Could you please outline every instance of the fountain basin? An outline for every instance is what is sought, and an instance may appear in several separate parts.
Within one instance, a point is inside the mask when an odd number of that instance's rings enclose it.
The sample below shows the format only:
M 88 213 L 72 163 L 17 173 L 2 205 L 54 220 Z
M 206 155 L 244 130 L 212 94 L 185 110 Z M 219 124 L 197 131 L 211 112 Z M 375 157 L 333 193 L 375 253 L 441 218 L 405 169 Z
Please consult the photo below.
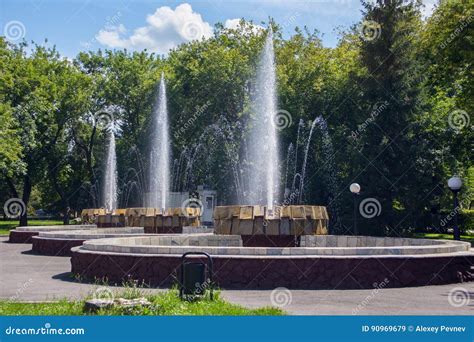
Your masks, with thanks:
M 37 254 L 59 256 L 71 256 L 70 248 L 82 245 L 84 241 L 88 240 L 118 237 L 130 237 L 144 234 L 144 229 L 141 227 L 129 227 L 125 228 L 105 228 L 82 230 L 65 230 L 59 231 L 41 232 L 32 238 L 32 251 Z
M 143 227 L 128 227 L 124 228 L 102 228 L 86 230 L 59 231 L 45 232 L 40 232 L 39 235 L 32 238 L 32 251 L 38 254 L 60 256 L 71 256 L 71 247 L 81 246 L 86 240 L 104 239 L 124 237 L 134 237 L 146 235 Z M 195 234 L 210 235 L 213 233 L 213 229 L 189 227 L 183 227 L 185 234 Z
M 474 254 L 470 249 L 470 243 L 456 241 L 413 239 L 342 236 L 301 236 L 302 247 L 243 247 L 241 238 L 236 235 L 183 235 L 176 236 L 157 236 L 103 239 L 87 241 L 80 247 L 72 248 L 72 272 L 90 279 L 107 277 L 110 281 L 121 282 L 128 276 L 154 286 L 171 286 L 176 278 L 183 253 L 193 251 L 207 252 L 213 257 L 216 281 L 221 288 L 245 288 L 268 289 L 280 287 L 299 289 L 348 288 L 372 288 L 374 283 L 385 282 L 387 287 L 397 287 L 452 283 L 474 279 L 470 269 L 474 264 Z
M 9 236 L 9 243 L 31 243 L 32 237 L 37 235 L 41 232 L 65 230 L 91 229 L 98 228 L 95 224 L 93 225 L 64 225 L 42 226 L 21 226 L 14 229 L 10 231 Z

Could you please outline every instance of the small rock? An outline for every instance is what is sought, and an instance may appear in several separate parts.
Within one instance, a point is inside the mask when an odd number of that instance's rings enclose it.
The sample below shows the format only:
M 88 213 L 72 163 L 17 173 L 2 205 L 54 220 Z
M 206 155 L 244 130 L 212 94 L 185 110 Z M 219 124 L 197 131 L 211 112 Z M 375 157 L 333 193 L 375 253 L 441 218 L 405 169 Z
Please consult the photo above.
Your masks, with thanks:
M 141 298 L 129 299 L 119 298 L 114 300 L 112 299 L 90 299 L 85 302 L 85 310 L 91 312 L 95 312 L 100 309 L 116 307 L 131 308 L 143 306 L 141 307 L 150 307 L 151 303 L 146 298 L 142 297 Z
M 115 300 L 116 304 L 120 306 L 127 307 L 143 306 L 147 307 L 151 306 L 151 302 L 149 302 L 146 298 L 142 297 L 140 298 L 133 299 L 129 299 L 119 298 Z

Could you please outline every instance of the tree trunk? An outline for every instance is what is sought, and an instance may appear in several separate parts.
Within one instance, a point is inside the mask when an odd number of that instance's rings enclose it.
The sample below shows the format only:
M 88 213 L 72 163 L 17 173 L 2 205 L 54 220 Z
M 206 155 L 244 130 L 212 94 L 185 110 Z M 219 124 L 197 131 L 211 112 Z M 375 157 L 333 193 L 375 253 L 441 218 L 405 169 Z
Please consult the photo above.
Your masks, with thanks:
M 65 225 L 69 225 L 69 213 L 70 209 L 68 205 L 66 205 L 64 212 L 63 224 Z
M 20 221 L 19 225 L 22 226 L 27 226 L 28 224 L 28 216 L 27 209 L 30 197 L 32 185 L 31 184 L 30 177 L 27 175 L 25 175 L 24 180 L 23 193 L 22 200 L 25 206 L 25 210 L 24 211 L 20 217 Z

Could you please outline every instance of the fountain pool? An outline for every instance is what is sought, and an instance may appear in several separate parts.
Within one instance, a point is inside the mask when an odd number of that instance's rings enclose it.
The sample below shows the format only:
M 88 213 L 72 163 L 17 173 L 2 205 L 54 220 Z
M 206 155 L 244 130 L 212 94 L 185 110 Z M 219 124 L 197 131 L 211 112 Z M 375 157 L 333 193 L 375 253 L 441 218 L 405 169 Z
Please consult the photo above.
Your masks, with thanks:
M 286 287 L 292 289 L 349 289 L 372 288 L 383 281 L 387 287 L 396 287 L 429 285 L 452 283 L 473 280 L 471 268 L 474 264 L 474 254 L 470 249 L 470 243 L 457 241 L 357 236 L 301 236 L 301 247 L 242 247 L 242 239 L 236 235 L 220 235 L 184 234 L 173 236 L 149 236 L 101 239 L 84 242 L 82 246 L 72 248 L 72 272 L 86 279 L 106 278 L 110 281 L 121 283 L 127 276 L 153 286 L 173 286 L 181 263 L 181 255 L 186 252 L 195 251 L 207 252 L 212 256 L 214 264 L 214 274 L 218 286 L 222 288 L 255 289 L 272 289 L 278 287 Z
M 74 230 L 79 230 L 93 229 L 98 227 L 94 224 L 89 224 L 85 225 L 63 225 L 41 226 L 21 226 L 9 231 L 9 243 L 30 243 L 33 236 L 37 235 L 41 232 L 55 231 Z

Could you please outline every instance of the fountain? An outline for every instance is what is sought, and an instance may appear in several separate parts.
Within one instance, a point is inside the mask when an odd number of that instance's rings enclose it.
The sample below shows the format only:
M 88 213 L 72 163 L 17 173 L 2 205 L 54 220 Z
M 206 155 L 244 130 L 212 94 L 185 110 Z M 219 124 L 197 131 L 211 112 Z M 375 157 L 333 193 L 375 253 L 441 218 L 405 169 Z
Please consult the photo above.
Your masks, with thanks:
M 226 120 L 220 120 L 207 128 L 193 146 L 187 146 L 173 164 L 173 181 L 169 183 L 169 148 L 164 78 L 161 79 L 159 100 L 156 109 L 150 172 L 151 208 L 132 208 L 115 210 L 122 213 L 123 223 L 144 227 L 143 233 L 153 233 L 140 236 L 143 230 L 92 230 L 80 232 L 45 232 L 33 238 L 33 250 L 46 254 L 66 253 L 71 255 L 71 271 L 83 279 L 105 279 L 116 284 L 133 279 L 151 286 L 173 286 L 183 260 L 182 255 L 189 252 L 208 253 L 213 259 L 215 283 L 221 288 L 254 289 L 274 289 L 280 287 L 291 289 L 374 289 L 382 282 L 388 287 L 398 287 L 443 284 L 470 281 L 474 279 L 471 269 L 474 261 L 470 243 L 457 241 L 361 236 L 327 235 L 328 215 L 325 206 L 302 205 L 311 177 L 307 173 L 312 162 L 311 144 L 312 138 L 320 138 L 322 157 L 317 167 L 329 176 L 323 179 L 329 193 L 334 196 L 337 189 L 334 166 L 334 153 L 326 123 L 322 117 L 318 117 L 309 126 L 300 121 L 295 144 L 288 146 L 284 176 L 285 194 L 283 202 L 279 202 L 280 168 L 277 134 L 275 125 L 276 109 L 276 85 L 272 35 L 269 31 L 258 69 L 255 96 L 251 104 L 255 115 L 251 120 L 250 139 L 246 142 L 248 155 L 245 160 L 237 160 L 239 149 L 234 140 Z M 195 175 L 204 173 L 216 150 L 224 154 L 225 164 L 230 165 L 239 202 L 249 205 L 216 206 L 213 214 L 215 235 L 205 229 L 198 229 L 201 208 L 163 208 L 171 206 L 167 198 L 170 184 L 175 191 L 192 189 L 196 182 Z M 248 163 L 250 168 L 248 185 L 241 177 Z M 86 217 L 97 215 L 95 210 L 83 212 Z
M 117 170 L 116 151 L 115 136 L 114 131 L 112 126 L 109 130 L 109 141 L 107 150 L 106 167 L 104 180 L 103 193 L 103 205 L 107 212 L 113 212 L 117 207 Z
M 284 197 L 286 202 L 293 203 L 302 204 L 306 201 L 304 197 L 307 186 L 307 168 L 310 161 L 311 152 L 311 146 L 314 135 L 320 139 L 318 141 L 321 145 L 321 158 L 318 167 L 322 174 L 321 179 L 324 183 L 329 194 L 329 206 L 331 214 L 331 225 L 334 232 L 341 230 L 339 218 L 340 206 L 336 195 L 338 192 L 337 172 L 334 160 L 335 153 L 329 133 L 326 121 L 322 116 L 319 116 L 307 125 L 301 119 L 299 123 L 297 136 L 295 144 L 291 143 L 288 148 L 286 158 L 286 165 L 284 185 L 285 185 L 285 192 Z M 298 153 L 300 145 L 302 150 L 302 160 L 300 164 L 298 158 Z M 298 166 L 302 167 L 298 170 Z
M 43 233 L 34 238 L 34 250 L 45 253 L 60 252 L 65 247 L 76 246 L 66 252 L 71 255 L 71 271 L 83 279 L 105 279 L 118 283 L 131 278 L 155 287 L 172 286 L 182 262 L 182 254 L 189 252 L 206 252 L 213 258 L 215 283 L 222 288 L 254 289 L 274 289 L 281 286 L 290 289 L 372 289 L 382 281 L 389 287 L 416 286 L 430 284 L 446 284 L 474 280 L 471 268 L 474 263 L 474 254 L 469 243 L 456 241 L 360 236 L 327 235 L 328 215 L 325 206 L 302 205 L 309 177 L 306 173 L 311 161 L 310 145 L 313 136 L 321 137 L 324 165 L 317 165 L 334 174 L 332 146 L 324 118 L 318 117 L 309 127 L 309 132 L 304 140 L 304 122 L 299 123 L 296 143 L 287 149 L 285 180 L 285 199 L 279 203 L 280 168 L 277 134 L 274 120 L 276 115 L 276 85 L 272 35 L 269 31 L 257 73 L 256 92 L 252 105 L 255 115 L 252 119 L 247 160 L 236 161 L 237 150 L 233 138 L 224 127 L 215 124 L 208 127 L 194 146 L 186 148 L 173 165 L 173 190 L 188 189 L 194 186 L 194 175 L 211 157 L 207 145 L 222 147 L 235 179 L 234 188 L 239 194 L 239 203 L 251 204 L 216 207 L 213 214 L 215 234 L 209 234 L 207 230 L 196 230 L 198 223 L 180 208 L 161 209 L 170 204 L 167 199 L 169 183 L 169 148 L 164 78 L 161 79 L 159 100 L 156 111 L 150 172 L 151 208 L 124 208 L 123 222 L 143 227 L 148 236 L 137 236 L 128 231 L 124 234 L 120 231 L 57 232 Z M 240 176 L 246 163 L 251 164 L 249 184 L 244 184 Z M 199 208 L 188 208 L 193 217 L 200 217 Z M 336 187 L 329 179 L 324 179 L 333 195 Z M 216 137 L 224 143 L 208 142 L 208 137 Z M 176 232 L 183 233 L 178 235 L 162 235 Z M 96 214 L 86 212 L 88 217 Z
M 197 229 L 200 225 L 199 217 L 201 213 L 201 208 L 196 208 L 183 202 L 173 209 L 170 199 L 170 145 L 165 77 L 162 73 L 159 85 L 158 97 L 153 110 L 152 123 L 151 145 L 149 159 L 149 177 L 148 192 L 145 199 L 147 207 L 116 209 L 116 202 L 116 179 L 115 140 L 113 131 L 111 131 L 107 162 L 106 179 L 104 190 L 105 206 L 108 212 L 99 212 L 93 209 L 84 209 L 81 215 L 84 222 L 97 222 L 98 228 L 131 227 L 137 226 L 144 227 L 144 233 L 183 233 L 183 227 L 190 226 Z M 128 174 L 132 175 L 131 180 L 124 185 L 124 202 L 127 203 L 130 192 L 135 188 L 140 189 L 141 178 L 134 168 L 126 172 L 125 179 L 129 179 Z M 136 152 L 135 147 L 131 152 Z M 136 159 L 140 161 L 139 155 Z M 138 168 L 142 169 L 139 163 Z
M 325 207 L 317 206 L 291 206 L 292 202 L 287 200 L 280 202 L 280 189 L 281 188 L 279 150 L 277 132 L 277 89 L 274 52 L 273 45 L 273 34 L 270 27 L 258 66 L 254 92 L 251 105 L 253 115 L 250 120 L 250 130 L 248 144 L 248 155 L 244 164 L 250 164 L 248 187 L 244 193 L 244 200 L 247 205 L 225 206 L 216 207 L 214 213 L 215 233 L 225 235 L 241 235 L 244 246 L 298 246 L 301 235 L 327 234 L 327 227 L 328 215 Z M 306 163 L 309 145 L 306 149 L 304 165 Z M 288 169 L 285 175 L 285 180 L 288 176 Z M 286 159 L 287 167 L 290 161 Z
M 153 114 L 153 131 L 151 141 L 151 147 L 149 171 L 149 191 L 148 206 L 150 207 L 163 209 L 167 207 L 170 188 L 170 146 L 168 122 L 168 115 L 166 95 L 166 88 L 164 76 L 162 73 L 159 88 L 159 92 L 157 102 Z
M 278 200 L 280 181 L 277 130 L 275 123 L 275 119 L 277 111 L 276 79 L 272 29 L 270 27 L 266 40 L 257 71 L 255 95 L 252 100 L 252 108 L 255 114 L 251 123 L 249 160 L 252 162 L 249 177 L 248 203 L 252 204 L 265 205 L 270 211 Z

